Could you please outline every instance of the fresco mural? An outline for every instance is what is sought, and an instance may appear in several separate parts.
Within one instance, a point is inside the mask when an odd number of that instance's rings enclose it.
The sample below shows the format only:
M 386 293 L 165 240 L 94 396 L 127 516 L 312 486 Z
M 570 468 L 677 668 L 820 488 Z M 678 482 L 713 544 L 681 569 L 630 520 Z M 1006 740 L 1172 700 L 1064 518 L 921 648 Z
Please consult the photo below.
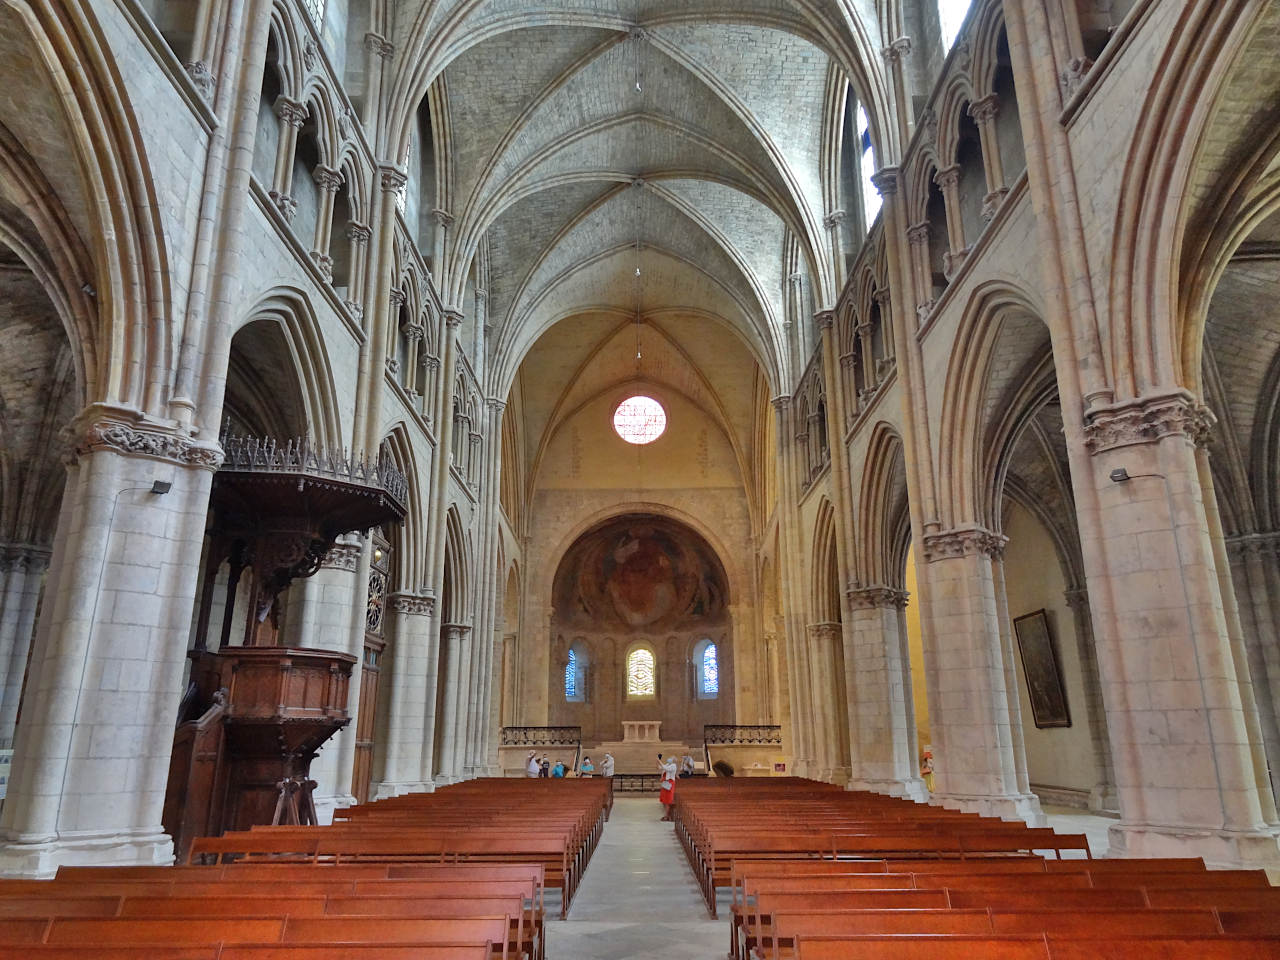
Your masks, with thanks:
M 612 518 L 580 537 L 564 554 L 553 581 L 553 603 L 550 716 L 551 723 L 582 726 L 585 742 L 621 739 L 621 720 L 662 720 L 663 740 L 700 742 L 703 724 L 733 722 L 733 653 L 726 573 L 715 551 L 696 532 L 675 521 L 651 515 L 626 515 Z M 640 647 L 653 652 L 652 681 L 641 695 L 627 689 L 626 655 Z M 714 691 L 703 684 L 703 654 L 709 645 L 716 652 Z M 570 653 L 590 666 L 575 670 L 572 691 L 565 686 Z

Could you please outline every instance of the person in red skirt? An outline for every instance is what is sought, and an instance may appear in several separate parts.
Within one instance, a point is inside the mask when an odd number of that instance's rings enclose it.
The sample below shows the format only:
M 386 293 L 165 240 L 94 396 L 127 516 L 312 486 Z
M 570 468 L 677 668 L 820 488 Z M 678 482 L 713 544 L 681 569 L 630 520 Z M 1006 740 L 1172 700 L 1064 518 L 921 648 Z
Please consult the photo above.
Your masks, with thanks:
M 673 814 L 674 794 L 678 768 L 674 757 L 668 758 L 664 761 L 660 753 L 658 759 L 658 765 L 662 778 L 660 795 L 659 799 L 664 808 L 663 821 L 673 821 Z

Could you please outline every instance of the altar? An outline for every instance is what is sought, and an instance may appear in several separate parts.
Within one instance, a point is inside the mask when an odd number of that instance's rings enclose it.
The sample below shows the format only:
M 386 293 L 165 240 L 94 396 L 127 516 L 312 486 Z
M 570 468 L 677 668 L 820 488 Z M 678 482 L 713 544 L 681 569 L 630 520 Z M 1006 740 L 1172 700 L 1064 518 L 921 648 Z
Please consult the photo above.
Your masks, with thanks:
M 660 742 L 660 735 L 661 721 L 631 721 L 623 720 L 623 743 L 653 743 Z

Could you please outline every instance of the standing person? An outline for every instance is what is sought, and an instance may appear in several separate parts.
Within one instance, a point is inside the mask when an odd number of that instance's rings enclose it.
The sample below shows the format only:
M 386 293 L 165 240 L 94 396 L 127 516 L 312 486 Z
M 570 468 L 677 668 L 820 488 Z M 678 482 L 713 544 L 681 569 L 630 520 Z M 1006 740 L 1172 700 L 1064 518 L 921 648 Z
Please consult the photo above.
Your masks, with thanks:
M 602 765 L 602 776 L 609 778 L 614 776 L 615 761 L 610 753 L 606 753 Z
M 580 776 L 584 778 L 591 778 L 594 774 L 594 766 L 589 756 L 584 758 L 580 768 Z
M 557 759 L 551 770 L 550 776 L 553 778 L 564 778 L 566 770 L 565 764 L 561 760 Z
M 530 778 L 537 778 L 540 774 L 540 765 L 536 756 L 536 751 L 530 751 L 527 758 L 526 767 L 526 776 Z
M 660 801 L 664 808 L 663 821 L 672 821 L 674 798 L 678 768 L 674 757 L 669 757 L 664 761 L 660 753 L 658 759 L 658 767 L 662 777 L 660 796 Z
M 679 778 L 685 778 L 692 777 L 696 770 L 696 765 L 694 759 L 690 754 L 686 754 L 681 760 Z
M 540 761 L 539 778 L 550 778 L 551 765 L 548 757 L 544 755 Z

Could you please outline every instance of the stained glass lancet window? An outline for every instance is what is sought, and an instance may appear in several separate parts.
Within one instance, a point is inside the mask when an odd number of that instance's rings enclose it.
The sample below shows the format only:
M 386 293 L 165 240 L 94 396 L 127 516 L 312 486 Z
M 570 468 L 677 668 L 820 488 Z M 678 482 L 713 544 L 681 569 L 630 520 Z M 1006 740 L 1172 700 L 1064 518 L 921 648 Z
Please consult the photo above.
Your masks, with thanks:
M 971 0 L 938 0 L 938 9 L 942 43 L 944 53 L 949 52 L 953 46 L 971 6 Z
M 319 27 L 323 25 L 326 0 L 304 0 L 304 7 L 314 23 Z
M 629 443 L 640 445 L 651 443 L 662 435 L 667 425 L 667 417 L 664 409 L 658 401 L 646 396 L 634 396 L 624 401 L 616 408 L 614 416 L 614 427 L 619 436 Z
M 703 650 L 700 667 L 700 684 L 702 696 L 711 697 L 718 695 L 719 683 L 719 673 L 717 649 L 715 643 L 708 643 Z
M 565 693 L 566 699 L 571 700 L 575 699 L 578 694 L 577 671 L 577 658 L 575 650 L 570 649 L 568 653 L 568 660 L 565 673 Z
M 881 209 L 882 198 L 872 178 L 876 171 L 868 114 L 863 106 L 859 105 L 857 109 L 858 142 L 859 156 L 859 170 L 861 178 L 864 219 L 865 229 L 869 231 Z
M 652 652 L 644 648 L 638 648 L 629 654 L 626 661 L 627 683 L 627 696 L 632 697 L 642 697 L 656 695 L 655 670 L 655 659 Z

